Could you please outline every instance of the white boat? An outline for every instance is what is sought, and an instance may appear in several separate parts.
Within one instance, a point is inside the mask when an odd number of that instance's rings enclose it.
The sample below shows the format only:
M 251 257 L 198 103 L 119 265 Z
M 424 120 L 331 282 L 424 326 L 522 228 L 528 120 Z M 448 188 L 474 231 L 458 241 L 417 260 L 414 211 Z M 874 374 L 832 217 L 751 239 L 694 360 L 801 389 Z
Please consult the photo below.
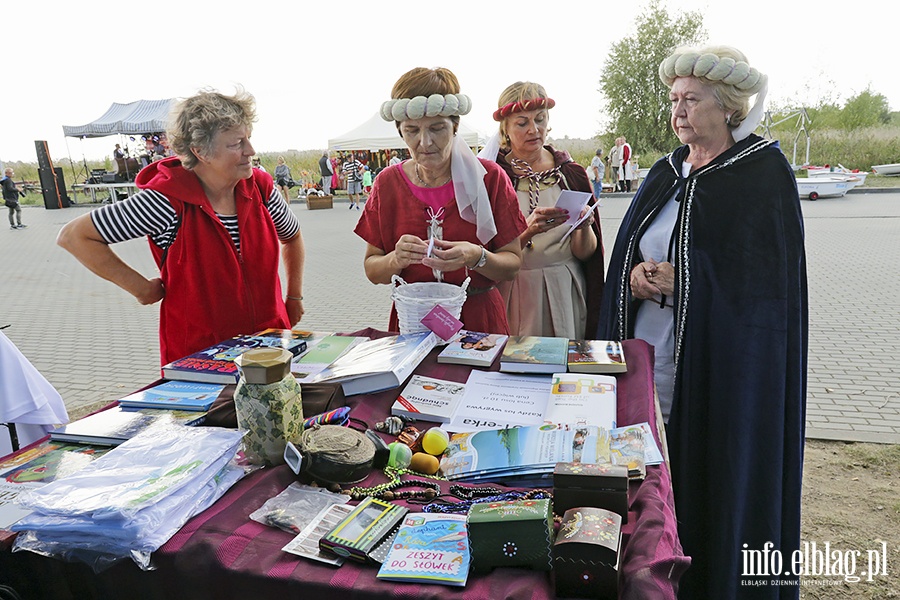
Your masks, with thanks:
M 891 176 L 896 175 L 900 175 L 900 163 L 893 163 L 895 164 L 873 165 L 872 170 L 875 174 L 880 175 Z
M 823 171 L 808 171 L 808 177 L 812 179 L 824 178 L 839 179 L 844 180 L 851 184 L 851 189 L 858 186 L 864 185 L 868 172 L 850 173 Z
M 839 164 L 837 167 L 805 165 L 809 178 L 822 177 L 827 177 L 840 179 L 842 178 L 852 183 L 854 187 L 864 185 L 866 178 L 869 173 L 857 170 L 851 170 Z
M 836 178 L 815 177 L 811 178 L 796 178 L 800 198 L 807 198 L 814 201 L 821 197 L 838 197 L 843 196 L 852 188 L 854 184 L 843 179 Z

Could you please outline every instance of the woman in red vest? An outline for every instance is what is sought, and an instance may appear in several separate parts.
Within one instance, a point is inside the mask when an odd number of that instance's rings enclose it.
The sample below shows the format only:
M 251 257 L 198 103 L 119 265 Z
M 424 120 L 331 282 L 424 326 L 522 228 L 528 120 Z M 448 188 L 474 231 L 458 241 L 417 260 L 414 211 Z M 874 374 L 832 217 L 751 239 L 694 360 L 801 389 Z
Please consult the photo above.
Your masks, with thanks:
M 256 116 L 253 96 L 240 89 L 233 97 L 207 90 L 180 102 L 173 113 L 167 139 L 176 155 L 153 163 L 139 172 L 135 183 L 141 191 L 123 201 L 102 207 L 71 221 L 61 229 L 57 242 L 93 272 L 128 291 L 144 306 L 160 302 L 160 349 L 162 365 L 236 335 L 252 333 L 270 327 L 289 328 L 303 316 L 302 289 L 304 246 L 298 221 L 266 172 L 252 168 L 251 159 L 256 153 L 249 139 Z M 147 278 L 117 257 L 109 244 L 147 236 L 160 276 Z M 288 287 L 283 296 L 279 276 L 279 253 L 283 257 Z

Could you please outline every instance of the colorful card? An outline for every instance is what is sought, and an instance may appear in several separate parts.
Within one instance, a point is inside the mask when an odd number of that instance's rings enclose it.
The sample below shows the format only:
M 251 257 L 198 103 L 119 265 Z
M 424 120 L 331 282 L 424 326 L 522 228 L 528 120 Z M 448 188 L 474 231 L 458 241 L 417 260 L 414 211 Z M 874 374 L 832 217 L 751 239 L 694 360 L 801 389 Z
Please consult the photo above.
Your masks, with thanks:
M 447 341 L 454 337 L 463 327 L 463 323 L 438 304 L 422 318 L 421 323 L 427 327 L 444 341 Z

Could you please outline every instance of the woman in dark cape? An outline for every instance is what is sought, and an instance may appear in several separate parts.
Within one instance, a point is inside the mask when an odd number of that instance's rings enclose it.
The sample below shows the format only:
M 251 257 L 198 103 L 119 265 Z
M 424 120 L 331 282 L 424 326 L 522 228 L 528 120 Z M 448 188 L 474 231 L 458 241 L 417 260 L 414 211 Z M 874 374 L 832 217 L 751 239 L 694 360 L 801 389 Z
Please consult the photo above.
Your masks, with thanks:
M 664 364 L 656 366 L 657 386 L 670 390 L 667 430 L 680 539 L 693 564 L 681 581 L 680 598 L 797 598 L 799 578 L 790 572 L 793 551 L 798 550 L 805 413 L 808 313 L 803 225 L 794 176 L 777 143 L 748 133 L 756 124 L 747 113 L 748 98 L 756 93 L 760 110 L 766 81 L 735 49 L 712 48 L 699 51 L 682 48 L 660 66 L 660 76 L 672 88 L 673 126 L 685 145 L 655 163 L 622 221 L 611 258 L 597 339 L 653 338 L 661 363 L 671 362 L 667 377 Z M 743 81 L 743 107 L 733 108 L 733 100 L 712 91 L 724 56 Z M 783 560 L 778 577 L 762 577 L 758 565 L 748 569 L 749 557 L 761 558 L 767 548 Z M 646 322 L 672 319 L 669 337 L 646 330 Z M 647 237 L 666 240 L 657 256 L 645 256 Z M 661 237 L 657 228 L 668 218 Z M 724 123 L 727 137 L 722 138 L 720 128 Z

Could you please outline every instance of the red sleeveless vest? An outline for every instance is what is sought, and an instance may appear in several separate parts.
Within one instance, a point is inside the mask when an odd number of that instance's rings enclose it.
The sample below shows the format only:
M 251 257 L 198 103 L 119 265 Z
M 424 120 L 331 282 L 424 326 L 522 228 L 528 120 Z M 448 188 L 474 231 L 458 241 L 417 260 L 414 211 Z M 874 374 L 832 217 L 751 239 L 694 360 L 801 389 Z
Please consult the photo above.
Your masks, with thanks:
M 253 176 L 238 183 L 235 191 L 241 250 L 237 251 L 228 232 L 216 216 L 195 174 L 183 168 L 177 159 L 166 159 L 152 164 L 140 172 L 136 182 L 139 187 L 158 191 L 169 199 L 181 221 L 175 240 L 170 247 L 162 264 L 163 250 L 151 241 L 150 246 L 166 291 L 160 307 L 160 350 L 162 365 L 239 334 L 249 334 L 269 327 L 290 328 L 283 299 L 279 274 L 280 244 L 270 215 L 263 202 L 271 193 L 274 186 L 270 175 L 253 168 Z

